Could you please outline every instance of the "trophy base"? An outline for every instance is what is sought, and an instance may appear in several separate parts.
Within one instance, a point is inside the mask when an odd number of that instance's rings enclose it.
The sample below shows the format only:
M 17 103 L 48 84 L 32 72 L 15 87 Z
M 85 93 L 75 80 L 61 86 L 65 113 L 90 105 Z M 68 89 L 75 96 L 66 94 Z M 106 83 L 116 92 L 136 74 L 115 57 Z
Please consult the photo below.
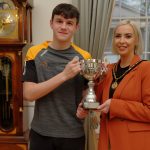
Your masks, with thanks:
M 99 106 L 99 102 L 85 102 L 87 101 L 83 102 L 83 108 L 86 109 L 95 109 Z

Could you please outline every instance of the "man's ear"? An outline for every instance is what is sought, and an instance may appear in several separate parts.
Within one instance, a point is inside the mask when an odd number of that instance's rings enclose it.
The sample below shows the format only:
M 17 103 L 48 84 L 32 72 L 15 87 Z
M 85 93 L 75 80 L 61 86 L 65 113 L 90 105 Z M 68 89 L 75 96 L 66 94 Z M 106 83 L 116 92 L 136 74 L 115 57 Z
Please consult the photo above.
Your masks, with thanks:
M 77 31 L 80 27 L 79 22 L 76 27 L 76 29 Z
M 52 20 L 50 20 L 50 26 L 52 29 Z

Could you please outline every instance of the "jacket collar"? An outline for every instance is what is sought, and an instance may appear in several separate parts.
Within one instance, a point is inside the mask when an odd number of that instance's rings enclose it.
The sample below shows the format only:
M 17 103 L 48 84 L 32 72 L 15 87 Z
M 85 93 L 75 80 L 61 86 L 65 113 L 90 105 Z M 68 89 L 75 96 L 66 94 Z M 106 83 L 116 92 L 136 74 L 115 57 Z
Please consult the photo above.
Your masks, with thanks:
M 140 60 L 141 60 L 140 56 L 138 55 L 134 55 L 134 56 L 130 64 L 130 66 L 134 65 L 134 64 Z M 121 60 L 119 58 L 119 62 L 118 60 L 117 65 L 119 64 Z

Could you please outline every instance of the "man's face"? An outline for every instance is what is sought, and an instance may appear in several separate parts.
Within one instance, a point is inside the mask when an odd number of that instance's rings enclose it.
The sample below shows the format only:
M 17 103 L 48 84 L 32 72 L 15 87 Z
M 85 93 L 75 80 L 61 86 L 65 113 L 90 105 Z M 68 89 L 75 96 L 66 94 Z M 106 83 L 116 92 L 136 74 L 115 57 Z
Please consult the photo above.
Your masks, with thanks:
M 54 39 L 52 40 L 56 40 L 62 42 L 70 42 L 74 34 L 78 28 L 78 26 L 76 18 L 71 18 L 67 19 L 60 15 L 55 15 L 53 19 L 53 20 L 50 21 L 50 24 L 53 31 L 53 37 Z

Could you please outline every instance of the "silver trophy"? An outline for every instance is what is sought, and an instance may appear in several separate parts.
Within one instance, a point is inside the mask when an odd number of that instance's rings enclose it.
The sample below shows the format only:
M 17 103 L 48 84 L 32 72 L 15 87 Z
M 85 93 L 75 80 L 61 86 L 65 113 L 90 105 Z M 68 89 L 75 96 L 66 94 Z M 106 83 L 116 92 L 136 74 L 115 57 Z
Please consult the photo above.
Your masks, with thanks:
M 81 62 L 81 75 L 83 75 L 88 81 L 89 79 L 88 86 L 89 87 L 88 90 L 87 95 L 86 95 L 84 100 L 83 103 L 83 107 L 86 109 L 95 109 L 99 106 L 99 102 L 97 102 L 96 97 L 94 90 L 94 84 L 95 86 L 94 79 L 95 75 L 99 74 L 100 75 L 102 74 L 103 70 L 102 60 L 98 59 L 89 59 L 87 60 L 83 60 L 79 61 Z

